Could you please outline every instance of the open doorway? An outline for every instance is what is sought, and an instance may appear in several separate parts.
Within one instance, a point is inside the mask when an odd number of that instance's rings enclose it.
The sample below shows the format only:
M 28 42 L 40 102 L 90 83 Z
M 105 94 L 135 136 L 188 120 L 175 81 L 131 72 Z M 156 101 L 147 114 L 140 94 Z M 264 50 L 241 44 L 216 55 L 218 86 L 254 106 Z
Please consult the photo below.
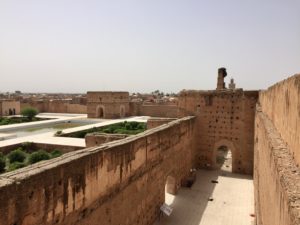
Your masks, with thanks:
M 216 165 L 217 169 L 223 170 L 225 171 L 232 172 L 232 153 L 230 149 L 227 146 L 223 145 L 217 149 L 216 156 Z
M 124 105 L 121 105 L 120 108 L 120 118 L 124 118 L 125 116 L 125 109 Z
M 174 176 L 169 175 L 167 178 L 165 186 L 165 191 L 170 194 L 175 195 L 176 195 L 177 189 L 176 184 L 176 180 Z
M 96 110 L 96 118 L 104 118 L 104 106 L 98 106 Z
M 173 175 L 168 175 L 165 182 L 165 200 L 165 204 L 170 205 L 174 202 L 175 198 L 175 196 L 177 193 L 178 188 L 175 176 Z

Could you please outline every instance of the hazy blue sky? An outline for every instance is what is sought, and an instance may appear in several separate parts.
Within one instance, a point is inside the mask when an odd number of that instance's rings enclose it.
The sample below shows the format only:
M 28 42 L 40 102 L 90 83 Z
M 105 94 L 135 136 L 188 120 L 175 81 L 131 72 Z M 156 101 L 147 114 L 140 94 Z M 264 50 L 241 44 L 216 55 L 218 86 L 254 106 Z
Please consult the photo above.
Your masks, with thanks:
M 157 89 L 168 92 L 184 89 L 214 89 L 216 85 L 217 67 L 226 66 L 229 75 L 227 81 L 234 76 L 238 87 L 246 89 L 263 89 L 274 83 L 300 71 L 300 0 L 294 0 L 135 0 L 27 0 L 0 0 L 0 92 L 12 90 L 47 92 L 85 92 L 89 90 L 123 90 L 145 92 L 152 91 Z

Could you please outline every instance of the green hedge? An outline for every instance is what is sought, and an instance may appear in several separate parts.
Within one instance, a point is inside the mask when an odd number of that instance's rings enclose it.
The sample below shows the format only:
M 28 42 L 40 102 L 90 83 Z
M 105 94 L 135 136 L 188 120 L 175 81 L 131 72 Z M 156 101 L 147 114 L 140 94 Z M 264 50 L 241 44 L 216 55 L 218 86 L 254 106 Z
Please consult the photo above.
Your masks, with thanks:
M 26 150 L 31 146 L 31 143 L 26 143 L 28 144 L 24 144 L 24 149 L 21 147 L 14 150 L 5 156 L 0 151 L 0 173 L 12 171 L 38 162 L 40 161 L 47 160 L 61 156 L 63 153 L 59 150 L 54 150 L 50 153 L 47 152 L 43 150 L 33 151 L 35 152 L 30 153 Z
M 32 118 L 32 120 L 28 119 L 30 118 L 24 117 L 0 117 L 0 126 L 3 125 L 17 124 L 22 123 L 37 121 L 50 120 L 47 118 L 40 118 L 36 117 Z
M 134 135 L 145 131 L 146 129 L 146 123 L 141 122 L 137 122 L 133 121 L 134 122 L 129 122 L 125 121 L 125 122 L 118 123 L 109 125 L 107 126 L 96 128 L 96 127 L 86 130 L 80 131 L 67 135 L 68 137 L 81 138 L 85 138 L 86 134 L 90 133 L 94 133 L 98 132 L 99 133 L 118 134 L 123 134 Z

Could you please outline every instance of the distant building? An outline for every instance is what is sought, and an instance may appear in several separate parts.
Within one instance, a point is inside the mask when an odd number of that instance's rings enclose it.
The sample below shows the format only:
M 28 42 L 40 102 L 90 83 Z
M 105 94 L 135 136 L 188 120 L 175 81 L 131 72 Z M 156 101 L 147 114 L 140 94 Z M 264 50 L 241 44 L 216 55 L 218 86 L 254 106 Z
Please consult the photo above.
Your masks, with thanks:
M 129 116 L 129 92 L 88 92 L 87 95 L 87 109 L 88 117 L 91 118 L 104 118 L 108 119 L 117 118 L 122 118 L 128 116 Z
M 11 100 L 0 100 L 0 117 L 5 116 L 17 115 L 20 114 L 20 103 L 19 101 Z

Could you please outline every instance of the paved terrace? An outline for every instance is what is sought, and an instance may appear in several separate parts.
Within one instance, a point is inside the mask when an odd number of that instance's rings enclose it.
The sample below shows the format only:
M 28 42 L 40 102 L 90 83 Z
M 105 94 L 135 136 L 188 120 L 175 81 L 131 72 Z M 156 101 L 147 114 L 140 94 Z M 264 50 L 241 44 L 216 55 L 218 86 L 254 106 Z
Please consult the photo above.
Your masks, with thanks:
M 251 176 L 235 174 L 229 172 L 229 168 L 227 167 L 220 170 L 197 170 L 197 180 L 191 189 L 185 188 L 181 188 L 176 196 L 171 195 L 166 193 L 166 203 L 173 207 L 173 211 L 170 217 L 165 216 L 154 225 L 253 225 L 254 218 L 250 215 L 254 213 L 254 196 L 253 181 Z M 211 183 L 211 180 L 216 180 L 220 183 Z M 208 198 L 212 198 L 214 201 L 208 201 Z
M 0 141 L 0 147 L 8 146 L 25 142 L 29 142 L 49 144 L 58 145 L 63 145 L 81 147 L 86 148 L 85 139 L 78 138 L 58 137 L 54 136 L 55 131 L 23 137 L 22 137 Z M 29 123 L 9 125 L 0 127 L 0 136 L 2 130 L 6 132 L 9 127 L 9 130 L 22 129 L 32 127 L 36 127 L 69 121 L 74 120 L 86 119 L 86 115 L 80 115 L 69 117 L 62 116 L 58 115 L 51 115 L 57 118 L 52 121 L 46 121 L 32 122 L 31 124 L 27 124 Z M 142 117 L 133 117 L 121 119 L 108 120 L 98 119 L 94 121 L 100 121 L 95 123 L 78 127 L 61 130 L 64 134 L 71 133 L 96 127 L 100 127 L 116 123 L 125 121 L 129 121 L 146 122 L 149 118 L 144 116 Z M 48 114 L 41 115 L 48 118 L 52 116 Z

